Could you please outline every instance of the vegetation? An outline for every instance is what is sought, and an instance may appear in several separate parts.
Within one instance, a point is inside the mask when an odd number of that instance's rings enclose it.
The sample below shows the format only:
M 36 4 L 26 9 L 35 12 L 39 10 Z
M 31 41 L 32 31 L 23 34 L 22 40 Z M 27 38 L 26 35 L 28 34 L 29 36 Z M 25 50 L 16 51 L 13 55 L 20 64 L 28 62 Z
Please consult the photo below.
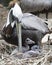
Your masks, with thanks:
M 3 6 L 8 6 L 9 2 L 13 0 L 0 0 L 0 4 L 5 5 Z

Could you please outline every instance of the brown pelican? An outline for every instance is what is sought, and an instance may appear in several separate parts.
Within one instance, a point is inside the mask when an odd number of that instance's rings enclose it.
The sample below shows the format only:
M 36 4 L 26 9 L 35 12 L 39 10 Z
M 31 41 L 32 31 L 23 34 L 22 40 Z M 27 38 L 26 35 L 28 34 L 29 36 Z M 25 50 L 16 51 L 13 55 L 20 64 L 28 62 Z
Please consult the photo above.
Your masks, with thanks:
M 28 38 L 33 41 L 37 44 L 40 44 L 40 42 L 42 38 L 45 34 L 49 32 L 48 26 L 43 22 L 45 21 L 40 18 L 30 13 L 22 13 L 22 11 L 19 5 L 16 3 L 14 7 L 10 9 L 10 10 L 8 14 L 7 21 L 2 30 L 2 35 L 5 40 L 10 43 L 15 45 L 19 45 L 16 43 L 18 43 L 18 39 L 16 31 L 16 20 L 18 23 L 21 22 L 22 30 L 22 45 L 25 46 L 27 45 L 25 42 L 26 39 Z M 33 42 L 33 44 L 34 44 L 34 43 Z

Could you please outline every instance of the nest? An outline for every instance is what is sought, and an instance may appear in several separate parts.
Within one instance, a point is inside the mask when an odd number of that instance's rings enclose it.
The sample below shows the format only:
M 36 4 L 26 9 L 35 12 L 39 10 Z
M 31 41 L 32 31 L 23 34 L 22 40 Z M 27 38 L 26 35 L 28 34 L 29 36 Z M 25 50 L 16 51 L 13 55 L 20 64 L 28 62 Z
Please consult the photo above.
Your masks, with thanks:
M 17 54 L 16 55 L 11 55 L 12 52 L 17 46 L 15 46 L 10 44 L 8 44 L 3 40 L 0 41 L 0 65 L 47 65 L 49 63 L 50 64 L 52 62 L 52 50 L 50 49 L 49 50 L 42 50 L 41 55 L 37 56 L 37 57 L 30 57 L 30 58 L 21 58 L 20 56 L 22 56 L 23 55 L 23 53 L 19 53 L 17 52 Z M 45 51 L 47 51 L 45 52 Z M 20 58 L 19 58 L 20 57 Z

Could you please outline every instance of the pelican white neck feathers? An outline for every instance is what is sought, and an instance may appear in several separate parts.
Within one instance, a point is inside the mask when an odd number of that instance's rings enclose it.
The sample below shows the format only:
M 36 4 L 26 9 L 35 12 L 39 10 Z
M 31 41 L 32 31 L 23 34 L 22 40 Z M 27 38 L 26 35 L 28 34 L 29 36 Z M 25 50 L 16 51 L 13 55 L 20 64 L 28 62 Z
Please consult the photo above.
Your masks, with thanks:
M 18 18 L 19 21 L 21 21 L 23 15 L 22 11 L 20 7 L 16 2 L 14 6 L 14 7 L 10 9 L 9 13 L 8 14 L 7 20 L 6 27 L 9 25 L 12 20 L 11 15 L 15 16 L 14 17 Z M 14 22 L 11 24 L 13 28 L 14 25 Z M 11 13 L 12 10 L 12 14 Z
M 20 21 L 23 15 L 22 11 L 19 5 L 16 3 L 13 9 L 13 15 L 19 19 L 19 21 Z

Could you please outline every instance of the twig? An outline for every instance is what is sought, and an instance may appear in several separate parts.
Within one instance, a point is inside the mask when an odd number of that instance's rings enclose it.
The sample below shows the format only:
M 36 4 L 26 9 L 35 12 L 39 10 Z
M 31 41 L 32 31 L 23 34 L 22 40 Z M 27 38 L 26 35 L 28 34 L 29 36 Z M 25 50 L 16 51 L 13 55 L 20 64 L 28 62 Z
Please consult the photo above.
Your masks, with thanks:
M 38 62 L 33 64 L 33 65 L 37 65 L 42 61 L 45 59 L 46 61 L 45 57 L 46 59 L 47 55 L 52 51 L 50 49 L 49 52 L 42 58 L 37 61 Z M 46 62 L 44 61 L 45 62 L 40 65 L 42 65 Z

